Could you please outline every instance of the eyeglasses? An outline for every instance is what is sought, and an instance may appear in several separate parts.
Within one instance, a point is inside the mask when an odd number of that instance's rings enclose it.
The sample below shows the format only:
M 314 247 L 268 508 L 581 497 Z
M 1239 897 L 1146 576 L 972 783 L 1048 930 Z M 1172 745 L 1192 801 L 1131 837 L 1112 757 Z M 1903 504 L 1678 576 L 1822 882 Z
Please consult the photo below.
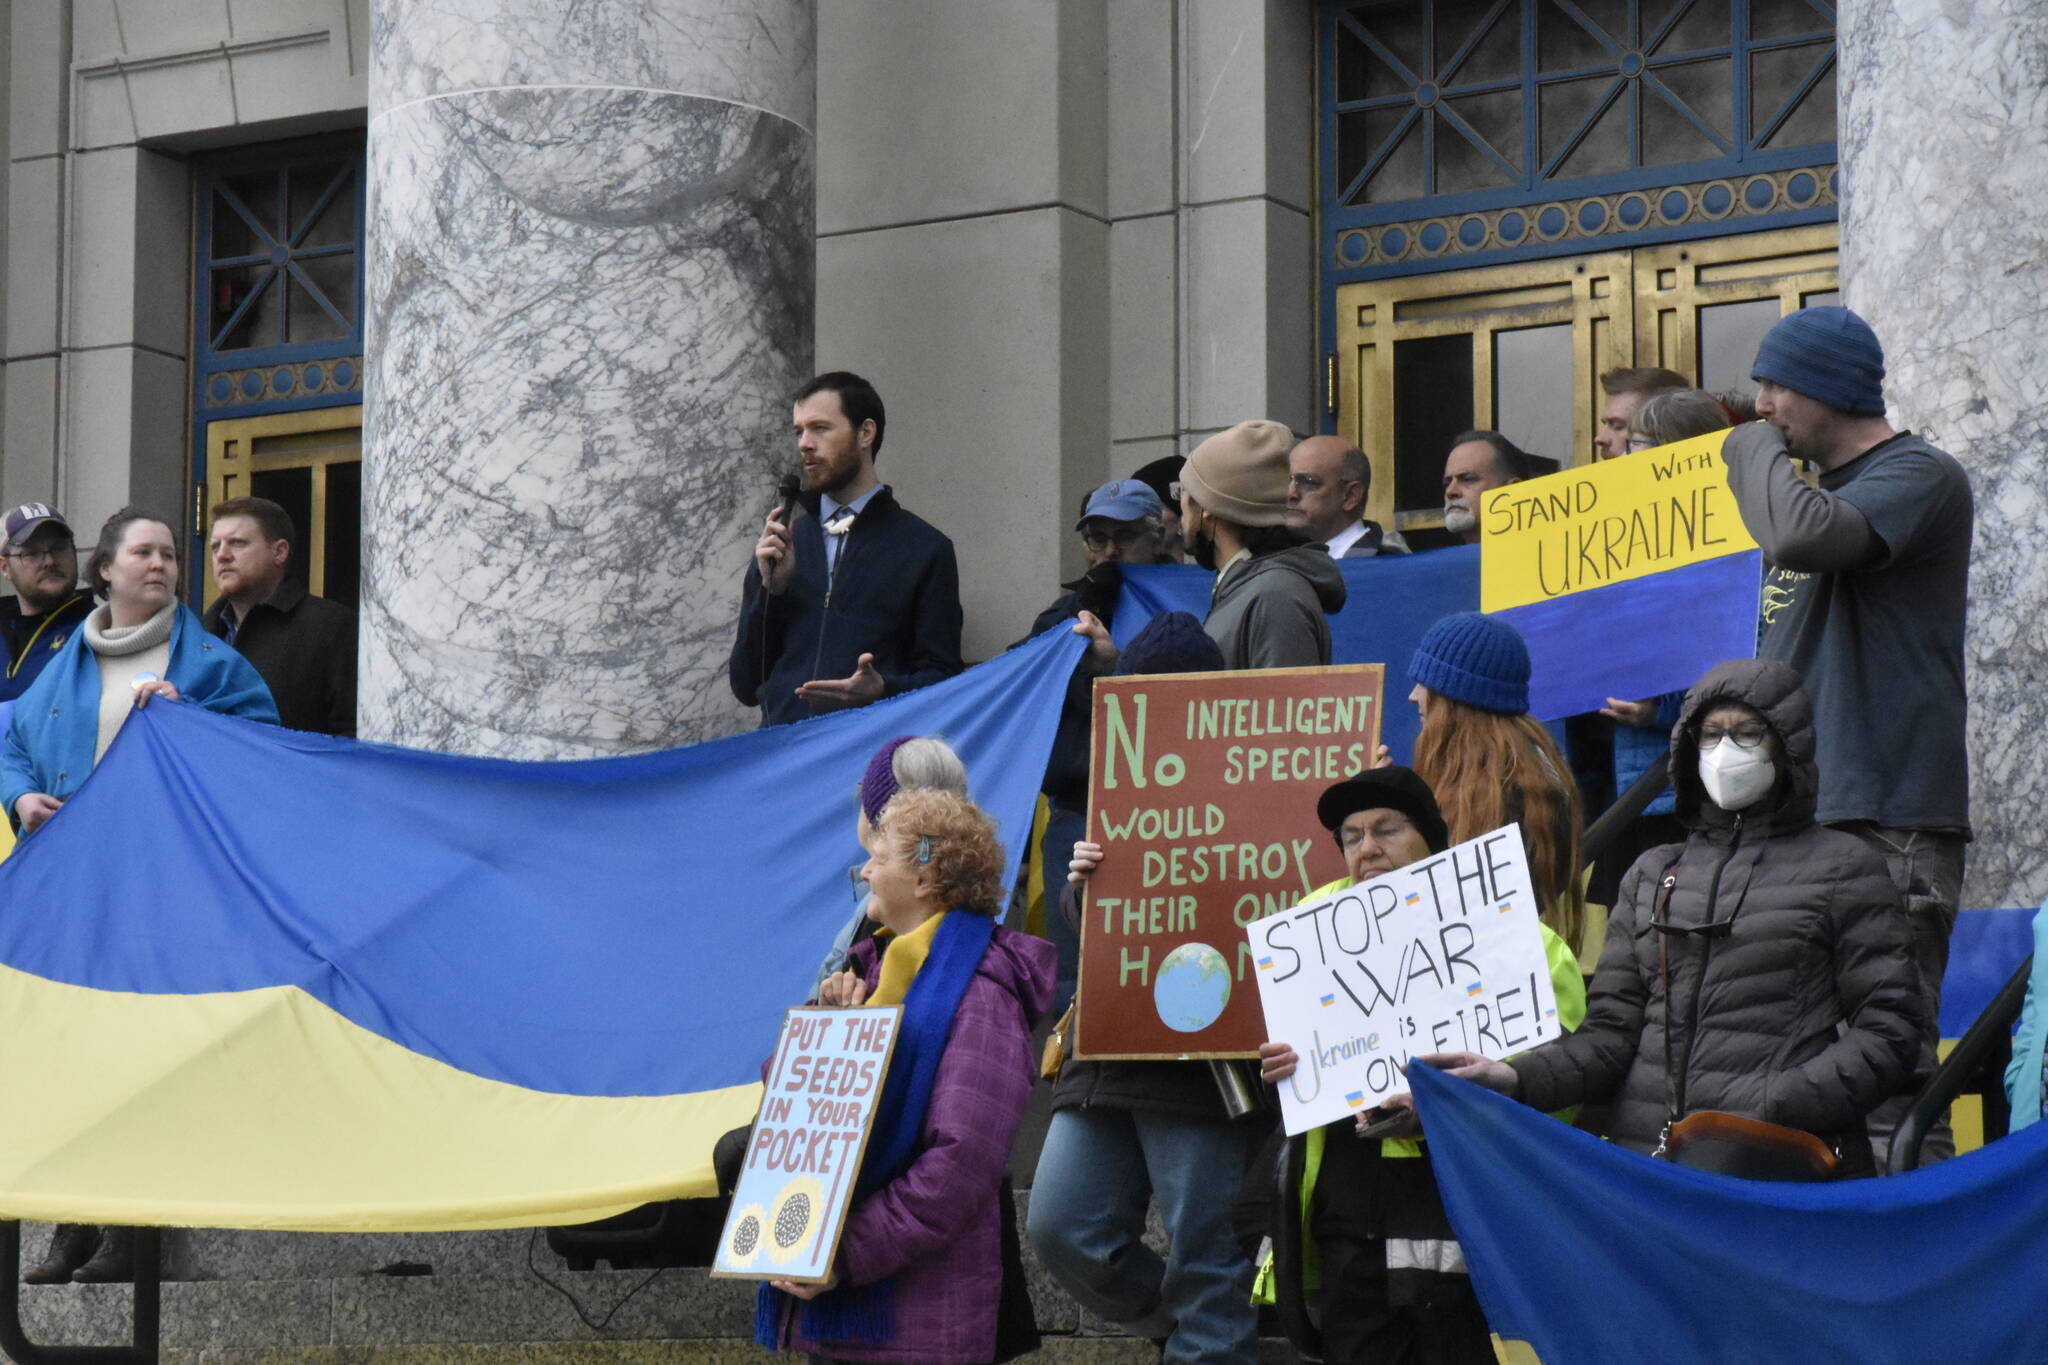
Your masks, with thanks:
M 1309 474 L 1290 475 L 1289 488 L 1307 492 L 1311 492 L 1328 486 L 1329 481 L 1320 476 Z M 1355 483 L 1356 480 L 1339 480 L 1345 483 Z
M 1403 816 L 1390 815 L 1369 826 L 1364 827 L 1347 824 L 1341 827 L 1339 837 L 1341 846 L 1347 850 L 1357 847 L 1369 834 L 1376 843 L 1383 845 L 1414 829 L 1412 822 Z
M 5 558 L 24 564 L 43 562 L 53 563 L 64 556 L 75 554 L 75 544 L 67 543 L 39 550 L 26 549 L 5 551 Z
M 1739 747 L 1745 749 L 1754 749 L 1761 745 L 1770 733 L 1768 725 L 1762 720 L 1741 722 L 1733 726 L 1726 727 L 1710 724 L 1702 724 L 1697 745 L 1703 750 L 1714 748 L 1725 738 L 1730 739 Z
M 1149 528 L 1142 525 L 1125 525 L 1113 531 L 1091 529 L 1082 533 L 1083 542 L 1088 548 L 1099 551 L 1108 548 L 1112 541 L 1120 548 L 1127 549 L 1139 543 L 1143 538 L 1151 533 Z

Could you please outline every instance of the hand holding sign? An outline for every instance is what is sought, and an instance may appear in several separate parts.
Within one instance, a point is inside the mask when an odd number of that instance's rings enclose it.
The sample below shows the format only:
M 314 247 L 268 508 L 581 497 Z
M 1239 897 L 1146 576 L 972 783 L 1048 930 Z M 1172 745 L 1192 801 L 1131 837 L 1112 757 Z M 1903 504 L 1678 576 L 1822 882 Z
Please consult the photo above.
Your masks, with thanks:
M 1529 713 L 1545 721 L 1599 710 L 1623 724 L 1653 726 L 1655 710 L 1639 700 L 1685 686 L 1715 662 L 1753 654 L 1761 567 L 1756 546 L 1736 506 L 1720 451 L 1727 432 L 1715 432 L 1628 456 L 1502 487 L 1482 496 L 1481 610 L 1510 622 L 1526 638 L 1531 656 Z
M 1407 1090 L 1405 1071 L 1411 1054 L 1461 1048 L 1480 1060 L 1512 1055 L 1562 1033 L 1518 825 L 1511 825 L 1247 927 L 1270 1043 L 1260 1051 L 1265 1075 L 1278 1080 L 1285 1130 L 1291 1135 L 1371 1108 Z
M 1086 883 L 1075 1054 L 1079 1058 L 1249 1056 L 1261 1037 L 1256 1007 L 1243 985 L 1252 968 L 1241 926 L 1286 907 L 1342 871 L 1336 849 L 1317 832 L 1316 800 L 1328 785 L 1365 769 L 1377 747 L 1384 676 L 1380 665 L 1185 675 L 1150 674 L 1096 680 L 1088 840 L 1076 845 L 1069 879 Z
M 836 1282 L 835 1255 L 900 1023 L 900 1006 L 873 1008 L 807 1007 L 789 1010 L 766 1081 L 762 1107 L 754 1128 L 711 1273 L 712 1277 L 768 1279 L 798 1298 L 810 1298 Z

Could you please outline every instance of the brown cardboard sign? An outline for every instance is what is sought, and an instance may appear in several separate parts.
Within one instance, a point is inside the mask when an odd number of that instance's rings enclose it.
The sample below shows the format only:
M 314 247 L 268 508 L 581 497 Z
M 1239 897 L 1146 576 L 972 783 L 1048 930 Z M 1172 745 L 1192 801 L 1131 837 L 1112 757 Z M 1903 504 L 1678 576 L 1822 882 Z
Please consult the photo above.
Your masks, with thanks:
M 1105 848 L 1084 900 L 1075 1048 L 1076 1057 L 1190 1058 L 1251 1056 L 1266 1036 L 1244 926 L 1295 905 L 1307 891 L 1344 875 L 1342 855 L 1316 818 L 1316 801 L 1326 788 L 1372 765 L 1384 699 L 1383 664 L 1104 678 L 1094 686 L 1088 837 Z

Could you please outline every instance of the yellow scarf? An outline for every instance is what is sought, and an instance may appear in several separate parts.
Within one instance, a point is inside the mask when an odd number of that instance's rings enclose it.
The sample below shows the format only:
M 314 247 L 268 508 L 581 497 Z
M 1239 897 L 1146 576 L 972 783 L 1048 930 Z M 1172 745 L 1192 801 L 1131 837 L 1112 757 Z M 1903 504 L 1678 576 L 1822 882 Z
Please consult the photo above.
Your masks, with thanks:
M 881 971 L 875 991 L 866 998 L 865 1004 L 876 1006 L 902 1004 L 913 979 L 927 957 L 940 923 L 948 912 L 939 912 L 910 932 L 893 938 L 882 960 Z

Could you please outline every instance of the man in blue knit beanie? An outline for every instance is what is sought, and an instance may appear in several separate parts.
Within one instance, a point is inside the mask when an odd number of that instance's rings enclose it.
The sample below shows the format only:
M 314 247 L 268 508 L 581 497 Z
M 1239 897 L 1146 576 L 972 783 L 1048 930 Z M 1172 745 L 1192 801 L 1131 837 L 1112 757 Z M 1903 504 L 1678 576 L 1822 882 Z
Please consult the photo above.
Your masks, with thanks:
M 1970 485 L 1957 461 L 1919 436 L 1894 430 L 1885 417 L 1883 350 L 1868 323 L 1845 307 L 1818 307 L 1792 313 L 1766 334 L 1753 365 L 1759 421 L 1732 430 L 1722 449 L 1738 508 L 1767 561 L 1759 655 L 1788 662 L 1802 674 L 1814 702 L 1820 784 L 1817 819 L 1857 834 L 1881 853 L 1911 916 L 1925 1008 L 1921 1081 L 1934 1064 L 1939 994 L 1960 893 L 1964 845 L 1969 838 L 1963 640 L 1973 509 Z M 1881 1160 L 1905 1103 L 1903 1097 L 1871 1115 L 1871 1134 Z M 1953 1151 L 1945 1123 L 1927 1142 L 1924 1156 L 1934 1160 Z M 1818 488 L 1800 480 L 1788 455 L 1818 468 Z

